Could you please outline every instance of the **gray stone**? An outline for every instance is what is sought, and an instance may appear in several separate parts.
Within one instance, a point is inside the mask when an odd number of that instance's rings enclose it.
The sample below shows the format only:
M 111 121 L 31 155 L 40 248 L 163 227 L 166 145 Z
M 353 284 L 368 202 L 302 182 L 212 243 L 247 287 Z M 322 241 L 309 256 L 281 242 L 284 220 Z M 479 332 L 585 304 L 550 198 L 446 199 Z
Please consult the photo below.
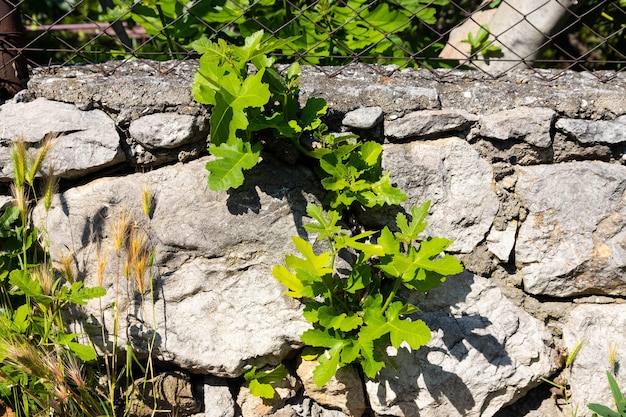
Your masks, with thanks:
M 626 142 L 626 124 L 615 121 L 588 120 L 561 118 L 556 122 L 555 127 L 574 138 L 579 142 L 585 144 L 614 144 Z
M 425 346 L 413 352 L 401 346 L 393 360 L 397 366 L 397 372 L 389 367 L 380 372 L 378 381 L 366 381 L 366 387 L 372 408 L 377 415 L 434 417 L 447 416 L 492 416 L 503 406 L 512 402 L 541 382 L 539 378 L 548 376 L 557 368 L 551 359 L 554 352 L 548 345 L 551 336 L 544 328 L 542 323 L 509 301 L 492 281 L 469 273 L 464 273 L 453 277 L 424 297 L 408 298 L 423 311 L 416 316 L 425 321 L 432 332 L 432 340 Z
M 132 138 L 144 146 L 149 149 L 162 148 L 169 149 L 176 148 L 182 145 L 193 142 L 199 139 L 204 135 L 205 142 L 208 131 L 208 120 L 190 115 L 185 115 L 174 113 L 158 113 L 145 116 L 131 122 L 129 128 L 129 132 Z
M 498 210 L 499 204 L 493 188 L 492 167 L 465 141 L 456 137 L 431 141 L 421 141 L 404 144 L 384 144 L 383 161 L 384 170 L 390 172 L 392 181 L 409 196 L 401 206 L 410 212 L 410 207 L 431 200 L 431 214 L 427 219 L 429 223 L 426 233 L 456 240 L 449 249 L 454 252 L 469 253 L 487 234 Z M 378 213 L 366 213 L 361 218 L 366 222 L 382 222 L 396 216 L 383 209 Z
M 158 62 L 144 60 L 127 61 L 122 65 L 117 61 L 90 66 L 70 66 L 46 70 L 43 76 L 35 75 L 29 79 L 28 88 L 36 97 L 42 97 L 52 100 L 73 103 L 85 108 L 100 108 L 117 114 L 121 123 L 141 117 L 146 111 L 152 113 L 167 108 L 171 110 L 178 108 L 181 113 L 194 114 L 203 112 L 203 106 L 195 102 L 191 90 L 193 75 L 198 67 L 197 61 L 180 62 L 182 61 Z
M 589 160 L 610 161 L 613 155 L 613 152 L 610 146 L 605 144 L 582 144 L 573 138 L 570 138 L 565 134 L 559 131 L 556 131 L 554 137 L 552 146 L 553 152 L 553 162 L 556 163 L 573 161 L 578 160 Z
M 271 416 L 274 417 L 346 417 L 346 414 L 340 410 L 332 409 L 326 409 L 314 401 L 307 397 L 303 397 L 297 404 L 289 405 L 279 411 L 289 411 L 292 413 L 286 415 L 277 413 Z
M 605 371 L 611 371 L 624 391 L 626 375 L 622 365 L 626 362 L 626 351 L 624 343 L 626 339 L 626 303 L 612 304 L 584 304 L 574 307 L 569 318 L 563 327 L 563 344 L 570 352 L 582 340 L 582 345 L 572 364 L 571 369 L 564 370 L 564 376 L 567 380 L 571 389 L 571 399 L 573 407 L 578 407 L 580 417 L 589 417 L 593 415 L 586 405 L 591 402 L 603 404 L 611 408 L 614 404 Z M 612 354 L 614 361 L 610 363 Z
M 437 91 L 433 88 L 429 88 L 410 86 L 390 86 L 376 84 L 378 85 L 368 85 L 359 93 L 359 97 L 362 103 L 366 106 L 379 106 L 387 114 L 409 110 L 434 109 L 439 108 L 440 105 Z
M 550 166 L 518 167 L 518 181 L 515 190 L 529 215 L 520 227 L 515 248 L 516 260 L 523 276 L 525 290 L 531 293 L 561 297 L 587 293 L 624 295 L 624 271 L 626 267 L 626 197 L 624 193 L 626 186 L 626 167 L 600 162 L 573 162 Z
M 384 114 L 381 108 L 377 106 L 373 107 L 363 107 L 347 113 L 342 122 L 343 125 L 351 128 L 360 129 L 371 129 L 381 122 L 383 119 Z
M 14 142 L 19 138 L 23 138 L 26 143 L 36 147 L 29 150 L 29 155 L 34 155 L 45 136 L 51 136 L 53 144 L 42 166 L 42 171 L 47 172 L 54 168 L 54 174 L 62 178 L 76 178 L 121 162 L 124 158 L 115 124 L 105 113 L 99 110 L 82 111 L 71 104 L 56 102 L 42 99 L 26 103 L 8 102 L 0 107 L 0 143 Z M 11 153 L 7 146 L 0 147 L 0 181 L 7 181 L 12 175 Z
M 512 220 L 508 224 L 505 230 L 499 231 L 492 228 L 487 237 L 487 246 L 490 252 L 494 254 L 499 259 L 504 262 L 508 262 L 511 253 L 514 247 L 517 230 L 517 221 Z
M 531 165 L 545 163 L 551 163 L 554 158 L 554 152 L 552 148 L 540 148 L 529 144 L 525 142 L 518 142 L 514 140 L 499 141 L 495 142 L 487 139 L 480 139 L 473 144 L 475 150 L 479 152 L 484 159 L 494 162 L 499 162 L 504 161 L 511 165 Z
M 439 135 L 456 131 L 461 131 L 468 128 L 475 122 L 479 120 L 477 116 L 461 110 L 425 110 L 410 113 L 402 117 L 395 120 L 390 120 L 385 123 L 385 135 L 391 140 L 400 140 L 415 137 Z
M 204 410 L 203 417 L 234 417 L 236 404 L 226 380 L 210 376 L 205 376 L 203 389 L 204 393 Z
M 483 116 L 480 123 L 479 135 L 488 138 L 502 140 L 515 139 L 522 140 L 532 145 L 542 148 L 546 148 L 552 143 L 551 130 L 552 124 L 556 114 L 554 110 L 546 108 L 534 108 L 522 106 L 514 109 L 502 111 L 494 114 Z
M 278 363 L 293 350 L 301 346 L 299 335 L 310 326 L 302 317 L 300 303 L 282 294 L 285 289 L 271 275 L 272 266 L 284 263 L 284 256 L 294 250 L 289 235 L 306 235 L 301 223 L 307 201 L 317 201 L 309 192 L 317 192 L 313 175 L 305 170 L 286 167 L 266 160 L 256 169 L 248 172 L 248 181 L 239 189 L 226 194 L 207 190 L 205 159 L 119 178 L 102 179 L 57 195 L 47 217 L 39 212 L 34 215 L 35 220 L 46 218 L 52 259 L 56 261 L 71 252 L 79 268 L 77 272 L 89 286 L 98 284 L 98 257 L 107 267 L 101 283 L 109 291 L 102 299 L 91 302 L 86 308 L 86 314 L 93 319 L 91 333 L 97 345 L 101 347 L 100 317 L 104 317 L 109 352 L 113 347 L 114 301 L 119 311 L 119 347 L 123 348 L 127 329 L 136 353 L 148 354 L 148 341 L 154 338 L 153 353 L 155 357 L 194 372 L 230 377 L 240 376 L 246 363 L 258 366 Z M 137 284 L 127 283 L 122 273 L 123 253 L 113 252 L 115 224 L 121 213 L 126 213 L 148 237 L 156 255 L 153 271 L 154 293 L 137 291 Z M 147 186 L 151 191 L 153 206 L 148 220 L 142 212 L 142 192 Z M 151 305 L 154 297 L 154 313 Z

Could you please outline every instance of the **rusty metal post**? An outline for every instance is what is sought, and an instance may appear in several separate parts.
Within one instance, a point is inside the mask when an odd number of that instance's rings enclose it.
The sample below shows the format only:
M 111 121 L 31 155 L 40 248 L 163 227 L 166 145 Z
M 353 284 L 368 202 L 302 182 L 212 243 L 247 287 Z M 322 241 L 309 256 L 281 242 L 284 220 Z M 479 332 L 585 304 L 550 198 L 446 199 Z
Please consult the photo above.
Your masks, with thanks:
M 28 76 L 28 70 L 26 60 L 22 53 L 22 49 L 25 45 L 24 28 L 21 19 L 19 8 L 12 0 L 0 0 L 0 98 L 4 99 L 12 97 L 19 91 L 25 88 L 24 83 Z

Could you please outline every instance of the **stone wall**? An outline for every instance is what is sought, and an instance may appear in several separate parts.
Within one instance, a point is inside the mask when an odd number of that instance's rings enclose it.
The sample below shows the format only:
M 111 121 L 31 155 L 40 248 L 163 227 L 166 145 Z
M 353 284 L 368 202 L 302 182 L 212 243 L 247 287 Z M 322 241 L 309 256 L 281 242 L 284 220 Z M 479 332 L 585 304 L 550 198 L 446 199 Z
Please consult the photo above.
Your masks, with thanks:
M 293 250 L 290 235 L 305 236 L 305 205 L 324 196 L 308 167 L 291 163 L 292 154 L 268 151 L 240 189 L 226 193 L 211 192 L 206 185 L 207 109 L 194 103 L 189 89 L 195 67 L 187 62 L 164 74 L 137 60 L 107 78 L 107 66 L 66 68 L 33 74 L 26 90 L 0 108 L 0 205 L 10 201 L 8 185 L 11 175 L 8 145 L 21 136 L 36 149 L 45 135 L 55 136 L 47 163 L 62 179 L 49 214 L 38 209 L 33 218 L 48 230 L 54 260 L 72 254 L 80 277 L 91 285 L 97 284 L 98 263 L 106 265 L 103 282 L 108 296 L 87 306 L 81 322 L 111 327 L 114 301 L 123 313 L 121 347 L 129 340 L 137 352 L 146 354 L 148 342 L 154 338 L 154 355 L 167 371 L 174 368 L 195 394 L 193 407 L 175 406 L 178 415 L 219 416 L 498 416 L 561 416 L 570 412 L 561 395 L 541 379 L 567 378 L 572 406 L 587 417 L 587 402 L 612 403 L 604 371 L 610 369 L 623 379 L 622 361 L 626 358 L 626 306 L 621 298 L 626 294 L 626 166 L 626 76 L 622 75 L 603 85 L 592 74 L 569 73 L 549 82 L 531 72 L 517 71 L 495 80 L 474 72 L 437 72 L 354 66 L 331 78 L 312 68 L 303 68 L 301 101 L 310 96 L 325 97 L 330 107 L 328 123 L 335 131 L 350 131 L 384 141 L 384 167 L 409 198 L 404 207 L 432 199 L 429 233 L 456 239 L 451 249 L 464 263 L 466 271 L 414 302 L 423 310 L 418 314 L 433 331 L 433 340 L 419 351 L 397 350 L 397 370 L 386 369 L 377 381 L 363 381 L 355 369 L 346 368 L 325 389 L 312 385 L 310 363 L 299 361 L 299 336 L 307 327 L 299 303 L 287 297 L 269 271 Z M 124 213 L 137 220 L 156 249 L 153 297 L 115 279 L 121 261 L 108 243 L 116 220 Z M 265 403 L 249 395 L 241 376 L 249 366 L 275 365 L 283 360 L 293 372 L 277 401 Z M 363 225 L 389 222 L 391 215 L 383 210 L 360 217 Z M 582 347 L 571 368 L 561 375 L 567 352 L 582 340 Z M 147 219 L 142 213 L 142 193 L 148 192 L 154 206 Z M 92 335 L 98 343 L 113 343 L 96 332 Z

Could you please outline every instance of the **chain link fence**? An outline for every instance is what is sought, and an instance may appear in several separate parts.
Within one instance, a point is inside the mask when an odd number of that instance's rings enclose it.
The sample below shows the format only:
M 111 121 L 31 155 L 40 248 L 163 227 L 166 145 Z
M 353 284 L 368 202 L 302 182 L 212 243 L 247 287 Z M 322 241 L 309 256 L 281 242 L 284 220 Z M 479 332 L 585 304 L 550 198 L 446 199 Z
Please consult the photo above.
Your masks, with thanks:
M 454 0 L 145 0 L 0 0 L 0 78 L 5 90 L 11 91 L 27 76 L 25 68 L 45 68 L 85 63 L 95 64 L 115 60 L 114 70 L 137 58 L 148 59 L 162 70 L 197 57 L 190 43 L 203 36 L 213 40 L 221 38 L 240 45 L 250 33 L 263 29 L 268 37 L 286 41 L 276 54 L 277 62 L 295 62 L 315 66 L 329 75 L 338 74 L 343 66 L 356 62 L 381 65 L 393 64 L 395 68 L 417 67 L 428 68 L 440 76 L 446 76 L 439 69 L 477 69 L 497 78 L 512 69 L 522 67 L 588 71 L 604 80 L 610 80 L 626 67 L 626 0 L 502 0 L 498 1 Z M 561 72 L 536 72 L 543 77 L 558 77 Z

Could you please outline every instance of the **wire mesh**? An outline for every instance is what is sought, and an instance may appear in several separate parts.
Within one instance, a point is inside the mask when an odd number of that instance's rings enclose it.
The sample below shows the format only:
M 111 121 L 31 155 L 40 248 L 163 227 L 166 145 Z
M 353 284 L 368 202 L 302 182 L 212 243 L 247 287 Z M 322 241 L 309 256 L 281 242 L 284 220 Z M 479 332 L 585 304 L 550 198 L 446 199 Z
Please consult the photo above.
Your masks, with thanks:
M 410 67 L 465 69 L 477 69 L 497 78 L 514 68 L 523 67 L 589 71 L 603 80 L 612 78 L 626 66 L 626 0 L 503 0 L 489 1 L 469 0 L 247 0 L 0 0 L 0 75 L 14 70 L 21 59 L 34 68 L 115 61 L 111 74 L 135 58 L 149 58 L 162 70 L 197 56 L 190 44 L 203 36 L 211 40 L 223 39 L 240 45 L 248 34 L 263 29 L 269 39 L 285 39 L 285 44 L 274 53 L 278 62 L 295 62 L 315 66 L 329 75 L 340 73 L 342 66 L 355 62 L 383 65 L 393 64 L 398 69 Z M 24 33 L 6 27 L 11 18 L 15 24 L 16 10 Z M 558 77 L 561 72 L 551 71 L 549 77 Z M 547 72 L 537 71 L 544 78 Z

